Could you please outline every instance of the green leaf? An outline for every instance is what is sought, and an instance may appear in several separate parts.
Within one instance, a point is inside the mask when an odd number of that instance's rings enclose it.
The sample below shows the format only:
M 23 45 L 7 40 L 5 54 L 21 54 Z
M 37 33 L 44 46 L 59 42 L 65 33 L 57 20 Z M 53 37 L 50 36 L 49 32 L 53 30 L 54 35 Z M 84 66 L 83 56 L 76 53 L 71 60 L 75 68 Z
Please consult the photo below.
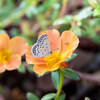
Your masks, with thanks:
M 28 92 L 30 93 L 27 93 L 27 99 L 30 100 L 40 100 L 37 96 L 32 93 Z
M 71 55 L 71 58 L 67 58 L 65 61 L 65 62 L 69 62 L 78 56 L 78 54 L 74 53 Z
M 57 26 L 57 30 L 58 29 L 62 32 L 70 29 L 71 27 L 71 25 L 69 24 L 65 24 Z
M 82 33 L 81 35 L 81 28 L 77 27 L 75 27 L 74 30 L 75 35 L 78 35 L 76 36 L 81 37 Z
M 64 24 L 68 24 L 72 22 L 73 17 L 70 15 L 66 15 L 68 16 L 64 16 L 63 18 L 57 19 L 58 20 L 54 21 L 53 26 L 56 26 Z
M 66 94 L 64 93 L 65 94 L 61 94 L 59 98 L 59 100 L 65 100 Z
M 90 7 L 86 7 L 88 8 L 85 8 L 82 10 L 81 11 L 77 16 L 74 17 L 78 19 L 76 20 L 80 20 L 79 21 L 87 18 L 93 15 L 93 11 L 91 10 L 94 8 Z
M 47 94 L 40 99 L 42 100 L 49 100 L 53 99 L 56 95 L 55 93 L 51 93 Z
M 65 100 L 66 94 L 64 94 L 66 93 L 62 94 L 57 98 L 54 99 L 56 100 Z
M 58 89 L 60 81 L 59 75 L 58 72 L 53 72 L 51 73 L 52 81 L 53 83 L 56 88 L 57 89 Z
M 100 17 L 100 5 L 97 5 L 96 9 L 94 11 L 94 15 L 96 18 L 96 16 Z
M 80 78 L 78 74 L 74 71 L 71 69 L 66 68 L 66 69 L 62 71 L 62 74 L 67 78 L 75 80 L 80 80 Z
M 24 73 L 26 72 L 25 68 L 23 64 L 21 64 L 20 68 L 17 69 L 19 72 Z
M 85 100 L 90 100 L 90 98 L 86 97 L 85 96 Z

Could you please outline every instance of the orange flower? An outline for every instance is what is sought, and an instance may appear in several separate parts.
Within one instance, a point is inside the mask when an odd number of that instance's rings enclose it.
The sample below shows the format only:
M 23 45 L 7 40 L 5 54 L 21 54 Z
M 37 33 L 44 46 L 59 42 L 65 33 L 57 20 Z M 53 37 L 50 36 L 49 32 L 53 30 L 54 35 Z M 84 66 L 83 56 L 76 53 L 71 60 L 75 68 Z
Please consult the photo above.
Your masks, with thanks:
M 25 54 L 28 44 L 26 42 L 23 38 L 17 36 L 11 39 L 9 37 L 6 33 L 2 33 L 1 35 L 0 33 L 0 73 L 4 72 L 6 70 L 13 70 L 19 68 L 21 63 L 21 56 Z
M 61 67 L 66 59 L 71 57 L 71 55 L 77 47 L 79 43 L 79 40 L 77 36 L 75 36 L 75 34 L 71 31 L 64 31 L 60 37 L 60 35 L 58 31 L 54 29 L 55 30 L 46 30 L 46 31 L 41 33 L 39 36 L 39 37 L 45 33 L 45 35 L 46 33 L 48 37 L 50 42 L 50 45 L 52 53 L 49 55 L 42 57 L 34 57 L 31 51 L 32 47 L 33 46 L 28 47 L 26 54 L 26 59 L 27 63 L 32 64 L 34 64 L 34 71 L 39 74 L 42 75 L 47 71 L 54 71 Z

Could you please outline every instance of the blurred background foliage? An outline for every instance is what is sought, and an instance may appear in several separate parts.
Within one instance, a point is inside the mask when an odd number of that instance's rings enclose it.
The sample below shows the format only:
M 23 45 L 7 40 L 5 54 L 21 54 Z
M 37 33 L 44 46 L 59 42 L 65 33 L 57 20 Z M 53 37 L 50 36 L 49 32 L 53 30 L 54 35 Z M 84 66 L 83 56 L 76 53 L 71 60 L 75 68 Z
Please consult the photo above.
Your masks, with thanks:
M 81 42 L 81 40 L 88 40 L 100 47 L 100 0 L 57 0 L 0 0 L 0 33 L 7 33 L 11 36 L 9 37 L 19 36 L 23 37 L 27 41 L 29 45 L 33 45 L 36 41 L 38 34 L 43 31 L 50 29 L 57 29 L 61 32 L 65 31 L 66 30 L 72 30 L 80 39 L 80 47 L 81 45 L 84 47 Z M 33 72 L 33 68 L 31 65 L 27 65 L 25 62 L 25 58 L 23 56 L 23 61 L 18 71 L 22 73 L 26 73 L 26 68 L 29 72 Z M 0 92 L 4 91 L 3 90 L 1 85 L 0 88 Z
M 76 10 L 73 8 L 74 10 L 72 11 L 67 11 L 71 9 L 68 8 L 69 3 L 68 0 L 0 0 L 0 33 L 5 32 L 7 28 L 9 32 L 12 36 L 20 35 L 24 37 L 28 41 L 29 45 L 31 45 L 35 42 L 31 39 L 31 37 L 35 37 L 37 33 L 39 33 L 44 30 L 49 29 L 55 28 L 61 31 L 67 30 L 71 29 L 70 30 L 74 31 L 76 35 L 80 37 L 84 37 L 84 36 L 88 37 L 92 40 L 98 44 L 100 44 L 100 34 L 99 36 L 100 28 L 100 7 L 99 0 L 84 0 L 83 2 L 82 9 L 80 10 Z M 72 5 L 76 2 L 71 1 Z M 12 26 L 14 27 L 11 27 Z

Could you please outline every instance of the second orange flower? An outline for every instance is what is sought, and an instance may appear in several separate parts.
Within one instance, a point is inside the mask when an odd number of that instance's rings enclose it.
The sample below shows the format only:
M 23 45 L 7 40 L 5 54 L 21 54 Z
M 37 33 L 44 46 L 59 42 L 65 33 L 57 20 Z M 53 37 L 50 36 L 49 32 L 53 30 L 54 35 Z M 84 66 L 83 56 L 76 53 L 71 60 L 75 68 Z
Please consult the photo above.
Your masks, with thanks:
M 15 37 L 11 39 L 9 37 L 6 33 L 2 33 L 1 35 L 0 33 L 0 73 L 4 72 L 6 70 L 14 70 L 20 67 L 21 61 L 21 55 L 22 57 L 25 53 L 27 49 L 28 44 L 27 43 L 24 39 L 18 36 Z

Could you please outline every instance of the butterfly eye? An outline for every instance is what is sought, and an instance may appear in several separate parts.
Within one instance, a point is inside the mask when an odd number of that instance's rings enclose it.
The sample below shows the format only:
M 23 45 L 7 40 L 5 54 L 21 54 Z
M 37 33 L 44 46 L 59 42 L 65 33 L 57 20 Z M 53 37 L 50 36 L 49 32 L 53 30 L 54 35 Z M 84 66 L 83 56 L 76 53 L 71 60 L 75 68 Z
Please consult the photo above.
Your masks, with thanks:
M 50 54 L 52 54 L 52 51 L 50 51 Z

